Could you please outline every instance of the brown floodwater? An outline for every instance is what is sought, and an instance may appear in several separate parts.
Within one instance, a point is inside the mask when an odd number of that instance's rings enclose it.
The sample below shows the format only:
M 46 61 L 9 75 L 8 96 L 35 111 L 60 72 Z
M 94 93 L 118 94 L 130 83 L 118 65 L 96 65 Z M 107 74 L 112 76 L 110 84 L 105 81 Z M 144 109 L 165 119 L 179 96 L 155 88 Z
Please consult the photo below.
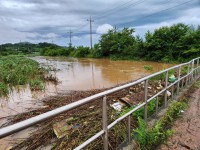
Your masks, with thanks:
M 28 85 L 16 87 L 11 90 L 7 98 L 0 97 L 0 119 L 8 116 L 13 115 L 24 112 L 32 108 L 41 107 L 42 105 L 39 100 L 51 96 L 56 95 L 60 93 L 66 93 L 72 90 L 86 90 L 104 88 L 112 87 L 113 86 L 140 78 L 157 71 L 173 66 L 175 64 L 160 63 L 156 62 L 144 61 L 114 61 L 107 59 L 101 59 L 79 58 L 55 57 L 40 57 L 42 56 L 30 58 L 39 62 L 42 67 L 50 67 L 53 71 L 49 72 L 58 79 L 59 83 L 55 85 L 56 84 L 50 83 L 46 83 L 46 87 L 44 91 L 31 91 Z M 148 71 L 144 69 L 145 64 L 153 67 L 153 71 Z M 1 126 L 1 120 L 0 123 Z
M 56 69 L 57 71 L 52 73 L 57 77 L 60 82 L 56 87 L 58 92 L 64 92 L 70 90 L 86 90 L 111 87 L 118 84 L 123 83 L 140 78 L 157 71 L 173 66 L 175 64 L 160 63 L 156 62 L 144 61 L 114 61 L 107 59 L 98 59 L 82 58 L 76 59 L 78 58 L 55 57 L 35 57 L 31 58 L 39 62 L 43 66 L 50 66 Z M 144 69 L 145 64 L 153 67 L 153 71 L 148 71 Z
M 104 88 L 108 88 L 119 84 L 138 79 L 154 72 L 168 68 L 175 64 L 170 64 L 154 62 L 146 61 L 114 61 L 107 59 L 101 59 L 79 58 L 55 57 L 32 57 L 31 59 L 35 60 L 40 63 L 41 66 L 46 67 L 50 67 L 53 71 L 49 72 L 58 79 L 59 83 L 55 85 L 56 84 L 50 83 L 46 83 L 46 87 L 44 91 L 31 91 L 28 85 L 24 86 L 20 86 L 12 89 L 9 94 L 7 98 L 0 97 L 0 125 L 6 122 L 5 117 L 28 111 L 29 110 L 35 108 L 42 107 L 41 99 L 61 93 L 66 93 L 72 90 L 86 90 Z M 15 136 L 10 136 L 4 140 L 0 140 L 0 148 L 5 149 L 12 145 L 10 141 L 16 140 L 18 134 L 15 134 Z M 148 71 L 144 69 L 145 64 L 153 67 L 153 71 Z M 23 131 L 21 132 L 22 137 L 26 137 L 28 133 Z

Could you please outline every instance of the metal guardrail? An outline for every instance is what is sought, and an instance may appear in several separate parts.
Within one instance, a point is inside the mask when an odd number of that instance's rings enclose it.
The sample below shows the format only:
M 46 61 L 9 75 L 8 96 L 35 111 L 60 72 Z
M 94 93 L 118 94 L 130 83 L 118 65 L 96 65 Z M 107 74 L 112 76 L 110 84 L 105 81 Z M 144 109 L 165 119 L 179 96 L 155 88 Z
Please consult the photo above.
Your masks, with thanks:
M 104 148 L 104 150 L 108 150 L 108 130 L 110 129 L 122 120 L 127 117 L 128 117 L 128 140 L 130 143 L 131 139 L 131 114 L 141 108 L 144 107 L 144 119 L 147 120 L 147 107 L 149 102 L 156 98 L 156 108 L 155 112 L 157 116 L 158 110 L 158 96 L 164 93 L 164 105 L 166 108 L 168 103 L 167 98 L 167 89 L 172 88 L 171 100 L 172 99 L 174 98 L 174 86 L 177 85 L 176 95 L 177 94 L 178 96 L 180 89 L 180 84 L 182 80 L 182 84 L 181 89 L 184 89 L 183 80 L 185 80 L 185 87 L 192 83 L 192 81 L 196 80 L 199 76 L 199 63 L 200 57 L 198 57 L 186 63 L 181 64 L 161 71 L 150 75 L 133 82 L 105 91 L 72 103 L 53 110 L 45 113 L 20 122 L 0 129 L 0 139 L 8 136 L 22 130 L 26 129 L 43 121 L 57 116 L 60 114 L 81 106 L 85 104 L 95 100 L 99 98 L 102 98 L 103 106 L 102 104 L 103 116 L 103 125 L 102 130 L 97 133 L 86 141 L 74 149 L 78 150 L 83 148 L 101 136 L 103 136 Z M 120 117 L 110 124 L 108 126 L 107 116 L 107 100 L 106 95 L 111 94 L 116 92 L 130 87 L 140 83 L 144 83 L 144 94 L 145 92 L 144 102 L 133 109 L 127 113 Z M 164 89 L 154 95 L 150 98 L 149 99 L 147 98 L 148 92 L 148 81 L 149 79 L 158 75 L 165 73 L 165 85 Z M 168 77 L 169 71 L 174 69 L 178 69 L 178 79 L 173 83 L 169 85 L 167 84 L 168 82 Z M 188 70 L 187 69 L 187 74 L 185 76 L 181 77 L 181 67 L 184 67 L 182 66 L 187 66 Z

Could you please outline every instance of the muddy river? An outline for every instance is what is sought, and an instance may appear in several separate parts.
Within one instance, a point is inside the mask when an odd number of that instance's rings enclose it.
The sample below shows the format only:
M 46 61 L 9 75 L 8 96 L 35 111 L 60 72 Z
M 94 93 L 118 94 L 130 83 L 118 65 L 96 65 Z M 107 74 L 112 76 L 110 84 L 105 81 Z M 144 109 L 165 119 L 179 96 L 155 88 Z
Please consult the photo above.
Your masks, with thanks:
M 114 61 L 107 59 L 98 59 L 80 58 L 52 57 L 33 57 L 33 59 L 39 62 L 41 66 L 51 68 L 52 71 L 50 73 L 58 79 L 58 84 L 46 83 L 45 91 L 31 91 L 28 85 L 15 88 L 14 87 L 7 98 L 0 97 L 0 125 L 6 122 L 6 117 L 27 111 L 31 108 L 42 107 L 40 100 L 44 98 L 62 93 L 66 93 L 72 90 L 87 90 L 101 88 L 106 88 L 130 81 L 140 78 L 157 71 L 173 66 L 175 64 L 170 64 L 154 62 L 144 61 Z M 17 138 L 27 136 L 27 131 L 22 131 L 19 137 L 19 133 L 0 141 L 0 149 L 5 149 L 9 147 L 9 143 Z M 148 71 L 144 69 L 145 64 L 153 67 L 153 71 Z
M 29 110 L 29 108 L 40 107 L 41 105 L 38 100 L 40 100 L 46 97 L 52 96 L 57 94 L 69 92 L 71 90 L 86 90 L 111 87 L 121 83 L 123 83 L 140 78 L 157 71 L 173 66 L 173 64 L 160 63 L 156 62 L 144 61 L 114 61 L 107 59 L 99 59 L 79 58 L 53 57 L 33 57 L 33 59 L 40 63 L 41 66 L 51 68 L 51 74 L 57 78 L 59 82 L 56 85 L 52 83 L 46 83 L 45 91 L 31 91 L 28 85 L 26 86 L 20 86 L 16 88 L 13 88 L 8 97 L 5 98 L 1 97 L 0 100 L 0 119 L 4 117 L 12 115 L 23 112 Z M 150 71 L 144 69 L 144 65 L 152 66 L 154 70 Z
M 110 87 L 122 83 L 140 78 L 148 74 L 173 66 L 172 64 L 161 63 L 145 61 L 114 61 L 107 59 L 90 59 L 86 58 L 82 59 L 59 57 L 36 57 L 32 58 L 37 61 L 44 66 L 51 66 L 57 70 L 55 73 L 56 76 L 60 82 L 56 87 L 57 92 L 64 92 L 70 90 L 87 90 L 92 89 Z M 153 67 L 153 70 L 151 72 L 144 69 L 145 64 Z

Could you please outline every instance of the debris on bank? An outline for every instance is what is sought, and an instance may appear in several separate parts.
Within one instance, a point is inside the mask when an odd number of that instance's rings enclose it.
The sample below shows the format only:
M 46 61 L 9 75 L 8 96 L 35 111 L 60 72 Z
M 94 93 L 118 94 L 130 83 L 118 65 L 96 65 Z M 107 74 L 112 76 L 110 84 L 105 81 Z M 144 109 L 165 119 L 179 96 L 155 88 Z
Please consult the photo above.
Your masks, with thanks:
M 28 139 L 23 139 L 17 142 L 13 149 L 18 150 L 25 148 L 31 150 L 37 149 L 42 145 L 47 145 L 49 144 L 54 145 L 54 149 L 62 149 L 68 147 L 69 149 L 73 149 L 81 143 L 89 138 L 102 129 L 102 99 L 98 99 L 93 101 L 78 108 L 72 110 L 66 113 L 60 115 L 50 120 L 45 121 L 37 125 L 38 131 L 34 132 Z M 107 95 L 108 115 L 108 123 L 112 122 L 119 117 L 119 113 L 116 113 L 116 111 L 120 112 L 126 106 L 130 107 L 138 104 L 144 101 L 144 82 L 141 83 L 126 89 L 124 89 L 115 93 Z M 108 89 L 99 89 L 101 90 L 79 91 L 72 91 L 66 95 L 58 96 L 51 97 L 43 100 L 44 106 L 39 109 L 17 115 L 9 119 L 10 121 L 3 126 L 5 126 L 13 124 L 46 112 L 82 99 L 104 91 Z M 110 131 L 109 135 L 109 139 L 110 145 L 114 147 L 124 140 L 120 135 L 123 131 L 121 125 L 118 130 L 114 130 Z M 164 89 L 164 82 L 160 81 L 156 81 L 154 82 L 149 82 L 148 89 L 148 93 L 147 97 L 149 98 L 157 93 L 163 89 Z M 88 149 L 92 149 L 95 147 L 101 146 L 102 141 L 103 140 L 99 139 L 96 141 L 96 145 L 90 145 Z M 172 95 L 169 88 L 167 94 L 168 97 Z M 122 124 L 126 124 L 126 121 L 122 121 Z M 135 126 L 133 121 L 131 126 Z M 115 135 L 118 134 L 118 136 Z

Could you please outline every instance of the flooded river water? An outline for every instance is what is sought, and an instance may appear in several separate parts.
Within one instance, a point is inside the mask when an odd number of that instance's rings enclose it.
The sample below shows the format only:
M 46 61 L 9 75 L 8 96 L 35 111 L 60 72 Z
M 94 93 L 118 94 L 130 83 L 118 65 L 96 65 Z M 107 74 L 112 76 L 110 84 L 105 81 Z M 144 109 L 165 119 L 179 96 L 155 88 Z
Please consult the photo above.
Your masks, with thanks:
M 46 65 L 51 66 L 58 70 L 54 73 L 60 82 L 57 86 L 57 92 L 64 92 L 70 90 L 87 90 L 101 88 L 110 87 L 118 84 L 123 83 L 140 78 L 154 72 L 173 66 L 172 64 L 144 61 L 114 61 L 107 59 L 95 59 L 81 58 L 77 59 L 77 58 L 54 57 L 52 57 L 34 57 L 33 59 L 37 61 L 42 65 Z M 144 65 L 153 66 L 153 71 L 148 71 L 144 69 Z
M 31 91 L 28 85 L 16 88 L 12 90 L 7 98 L 0 98 L 0 125 L 6 122 L 5 117 L 13 115 L 27 111 L 31 108 L 42 107 L 41 99 L 61 93 L 66 93 L 72 90 L 86 90 L 111 87 L 119 84 L 138 79 L 154 72 L 173 66 L 173 64 L 160 63 L 156 62 L 142 61 L 114 61 L 107 59 L 98 59 L 80 58 L 52 57 L 34 57 L 30 59 L 36 60 L 41 66 L 45 67 L 49 67 L 52 69 L 51 74 L 57 78 L 59 82 L 56 85 L 52 83 L 46 83 L 46 87 L 44 91 Z M 19 136 L 15 137 L 11 136 L 3 140 L 0 140 L 0 148 L 5 149 L 9 147 L 9 143 Z M 148 71 L 144 69 L 144 65 L 153 66 L 153 71 Z M 22 131 L 21 136 L 27 135 L 27 132 Z
M 52 83 L 46 83 L 46 87 L 44 91 L 31 91 L 28 85 L 16 88 L 12 90 L 7 98 L 0 98 L 0 118 L 12 115 L 26 111 L 30 108 L 33 108 L 41 105 L 38 100 L 61 93 L 66 93 L 72 90 L 86 90 L 104 88 L 112 87 L 113 86 L 140 78 L 157 71 L 173 66 L 173 64 L 160 63 L 156 62 L 142 61 L 114 61 L 107 59 L 74 58 L 59 57 L 34 57 L 30 59 L 36 60 L 43 67 L 49 67 L 55 71 L 51 71 L 51 74 L 57 78 L 59 82 L 56 85 Z M 144 65 L 153 66 L 153 71 L 148 71 L 144 69 Z

